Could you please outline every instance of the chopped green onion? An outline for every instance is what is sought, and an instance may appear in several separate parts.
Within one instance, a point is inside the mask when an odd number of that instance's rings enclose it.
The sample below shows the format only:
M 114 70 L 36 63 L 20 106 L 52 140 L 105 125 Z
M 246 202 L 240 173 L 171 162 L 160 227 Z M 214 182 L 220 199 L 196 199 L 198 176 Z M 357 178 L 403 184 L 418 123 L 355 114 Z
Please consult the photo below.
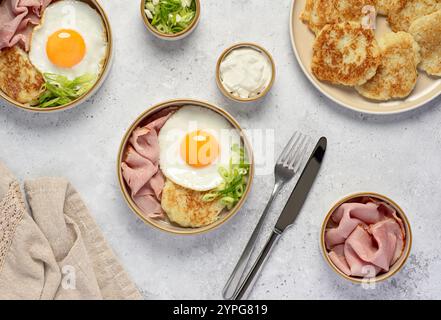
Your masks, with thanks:
M 210 202 L 219 199 L 219 201 L 229 209 L 235 206 L 242 197 L 244 195 L 247 183 L 250 166 L 246 158 L 244 149 L 235 144 L 232 148 L 233 153 L 230 159 L 228 169 L 222 166 L 217 169 L 224 181 L 219 187 L 206 194 L 201 199 L 206 202 Z
M 96 76 L 91 74 L 86 74 L 71 80 L 64 76 L 51 73 L 44 73 L 43 76 L 45 80 L 44 90 L 36 101 L 32 105 L 39 108 L 46 108 L 60 106 L 70 103 L 88 92 L 95 82 L 96 80 Z
M 160 32 L 166 34 L 174 34 L 183 31 L 189 27 L 196 15 L 196 4 L 194 0 L 146 0 L 145 5 L 145 13 L 151 24 Z

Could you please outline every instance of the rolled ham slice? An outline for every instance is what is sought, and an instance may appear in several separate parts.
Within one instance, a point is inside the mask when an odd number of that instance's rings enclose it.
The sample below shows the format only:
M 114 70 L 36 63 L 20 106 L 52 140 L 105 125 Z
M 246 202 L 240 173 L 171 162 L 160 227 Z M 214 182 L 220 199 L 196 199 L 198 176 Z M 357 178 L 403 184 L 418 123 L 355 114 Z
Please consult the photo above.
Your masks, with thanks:
M 405 232 L 403 224 L 396 212 L 390 205 L 375 199 L 367 198 L 363 198 L 361 202 L 347 203 L 341 205 L 331 216 L 333 227 L 329 227 L 326 231 L 325 236 L 325 243 L 328 250 L 329 257 L 336 267 L 349 276 L 366 277 L 373 277 L 382 272 L 387 272 L 390 268 L 401 256 L 403 252 L 405 244 Z
M 350 268 L 350 273 L 345 273 L 352 276 L 360 277 L 364 277 L 368 278 L 376 276 L 381 270 L 381 268 L 377 266 L 362 260 L 357 254 L 346 242 L 344 246 L 345 257 Z
M 130 145 L 127 150 L 126 158 L 124 163 L 122 163 L 123 174 L 126 181 L 129 186 L 130 186 L 132 194 L 136 195 L 146 183 L 148 181 L 158 172 L 158 167 L 150 160 L 142 156 Z
M 331 252 L 328 253 L 329 257 L 336 267 L 345 273 L 345 274 L 349 275 L 351 274 L 351 270 L 346 259 L 345 251 L 344 249 L 344 245 L 338 245 L 333 248 Z
M 26 51 L 29 51 L 31 34 L 34 27 L 39 24 L 44 10 L 50 4 L 52 0 L 2 0 L 0 6 L 0 50 L 13 46 L 17 44 Z
M 121 165 L 123 177 L 130 189 L 132 198 L 145 217 L 159 219 L 164 218 L 164 214 L 160 202 L 162 192 L 165 183 L 165 179 L 159 167 L 159 148 L 158 133 L 171 114 L 170 113 L 151 122 L 144 126 L 136 128 L 130 137 L 124 161 Z
M 379 222 L 384 216 L 378 210 L 378 205 L 374 203 L 369 203 L 365 204 L 361 203 L 345 203 L 340 206 L 331 217 L 334 222 L 339 223 L 338 227 L 330 229 L 326 232 L 326 242 L 329 249 L 338 244 L 343 244 L 348 237 L 358 225 L 362 224 Z
M 404 230 L 401 226 L 396 219 L 388 219 L 375 224 L 370 226 L 370 233 L 376 241 L 378 245 L 380 251 L 384 251 L 386 257 L 389 262 L 389 266 L 393 265 L 400 257 L 404 251 L 405 239 L 405 234 Z M 386 268 L 385 271 L 389 271 Z

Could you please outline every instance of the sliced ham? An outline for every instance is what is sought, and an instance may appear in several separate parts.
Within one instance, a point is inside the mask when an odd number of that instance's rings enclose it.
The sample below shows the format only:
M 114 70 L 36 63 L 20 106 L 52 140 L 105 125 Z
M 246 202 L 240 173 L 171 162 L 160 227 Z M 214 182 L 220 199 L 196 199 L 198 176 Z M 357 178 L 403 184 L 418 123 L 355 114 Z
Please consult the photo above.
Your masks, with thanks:
M 381 268 L 362 260 L 357 254 L 346 242 L 344 246 L 345 258 L 350 268 L 350 273 L 345 273 L 349 276 L 363 277 L 370 278 L 375 277 L 381 270 Z
M 2 0 L 0 6 L 0 50 L 13 46 L 17 44 L 26 51 L 29 51 L 31 34 L 34 27 L 39 24 L 44 10 L 50 4 L 52 0 Z
M 366 277 L 373 277 L 382 272 L 387 272 L 390 268 L 401 256 L 403 252 L 405 244 L 405 231 L 402 221 L 398 216 L 395 210 L 389 205 L 383 202 L 369 198 L 363 198 L 360 202 L 343 204 L 335 211 L 331 217 L 332 222 L 326 231 L 325 238 L 325 242 L 329 252 L 329 257 L 336 267 L 349 276 Z
M 132 192 L 132 195 L 136 195 L 143 186 L 155 175 L 158 170 L 157 165 L 153 164 L 149 159 L 145 158 L 138 153 L 132 146 L 129 146 L 128 149 L 125 162 L 122 165 L 123 175 Z
M 361 203 L 346 203 L 341 205 L 333 214 L 331 219 L 339 225 L 335 228 L 328 229 L 326 233 L 326 240 L 327 248 L 330 249 L 336 245 L 343 244 L 348 237 L 359 224 L 369 224 L 377 222 L 383 219 L 384 215 L 378 210 L 379 205 L 371 202 L 365 204 Z
M 405 232 L 403 227 L 394 219 L 388 219 L 371 226 L 370 227 L 370 232 L 378 244 L 380 249 L 384 248 L 384 250 L 391 250 L 386 252 L 389 259 L 389 265 L 393 265 L 401 256 L 403 252 L 405 243 Z M 386 244 L 389 239 L 390 245 Z M 394 243 L 394 246 L 391 244 Z
M 351 275 L 351 270 L 346 259 L 345 253 L 344 250 L 344 245 L 337 245 L 328 253 L 329 257 L 336 267 L 346 274 L 347 275 Z
M 349 276 L 366 277 L 373 277 L 377 275 L 382 269 L 370 263 L 364 262 L 346 242 L 345 244 L 337 245 L 328 253 L 329 257 L 336 267 L 344 273 Z
M 366 262 L 371 263 L 387 271 L 389 270 L 390 262 L 392 257 L 391 256 L 395 249 L 396 241 L 393 236 L 383 232 L 380 236 L 380 243 L 377 243 L 373 237 L 362 227 L 358 226 L 348 238 L 345 245 L 351 248 L 357 254 L 359 258 Z
M 164 176 L 159 168 L 159 150 L 158 133 L 171 114 L 170 113 L 151 122 L 146 125 L 135 129 L 130 137 L 124 161 L 121 165 L 123 177 L 130 189 L 133 200 L 146 217 L 158 219 L 164 218 L 164 213 L 161 207 L 160 201 L 165 182 Z
M 155 191 L 149 185 L 145 185 L 138 193 L 132 196 L 134 201 L 139 208 L 145 215 L 147 217 L 156 219 L 157 218 L 159 219 L 164 217 L 164 213 L 162 209 L 161 205 L 159 201 L 160 198 L 157 196 Z M 163 186 L 162 184 L 161 191 L 162 191 Z
M 157 163 L 159 160 L 159 154 L 158 133 L 167 120 L 168 120 L 169 116 L 165 116 L 155 120 L 143 127 L 136 128 L 133 133 L 129 141 L 136 151 L 142 156 L 149 160 L 153 163 Z
M 378 211 L 379 204 L 371 202 L 365 203 L 367 204 L 361 203 L 345 203 L 340 206 L 335 212 L 332 216 L 333 222 L 339 223 L 343 218 L 348 217 L 356 218 L 368 224 L 373 223 L 380 221 L 383 217 L 382 213 Z

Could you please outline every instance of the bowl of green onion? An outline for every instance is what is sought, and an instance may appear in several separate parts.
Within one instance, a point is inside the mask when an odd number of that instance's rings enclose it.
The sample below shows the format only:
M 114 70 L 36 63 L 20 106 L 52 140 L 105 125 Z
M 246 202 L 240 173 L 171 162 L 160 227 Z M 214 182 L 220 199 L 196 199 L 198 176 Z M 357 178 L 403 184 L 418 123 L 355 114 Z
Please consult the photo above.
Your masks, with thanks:
M 161 39 L 166 40 L 179 40 L 191 34 L 196 28 L 199 22 L 201 7 L 200 0 L 141 0 L 141 13 L 145 26 L 152 34 Z

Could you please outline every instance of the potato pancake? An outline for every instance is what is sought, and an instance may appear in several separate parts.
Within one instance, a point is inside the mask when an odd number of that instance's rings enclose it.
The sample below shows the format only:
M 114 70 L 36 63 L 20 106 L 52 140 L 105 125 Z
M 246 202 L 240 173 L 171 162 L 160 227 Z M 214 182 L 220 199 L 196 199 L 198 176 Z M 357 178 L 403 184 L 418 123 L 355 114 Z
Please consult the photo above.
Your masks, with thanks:
M 44 79 L 40 72 L 32 65 L 26 53 L 22 49 L 17 46 L 0 51 L 0 88 L 7 96 L 16 101 L 23 104 L 29 103 L 38 98 L 42 90 Z

